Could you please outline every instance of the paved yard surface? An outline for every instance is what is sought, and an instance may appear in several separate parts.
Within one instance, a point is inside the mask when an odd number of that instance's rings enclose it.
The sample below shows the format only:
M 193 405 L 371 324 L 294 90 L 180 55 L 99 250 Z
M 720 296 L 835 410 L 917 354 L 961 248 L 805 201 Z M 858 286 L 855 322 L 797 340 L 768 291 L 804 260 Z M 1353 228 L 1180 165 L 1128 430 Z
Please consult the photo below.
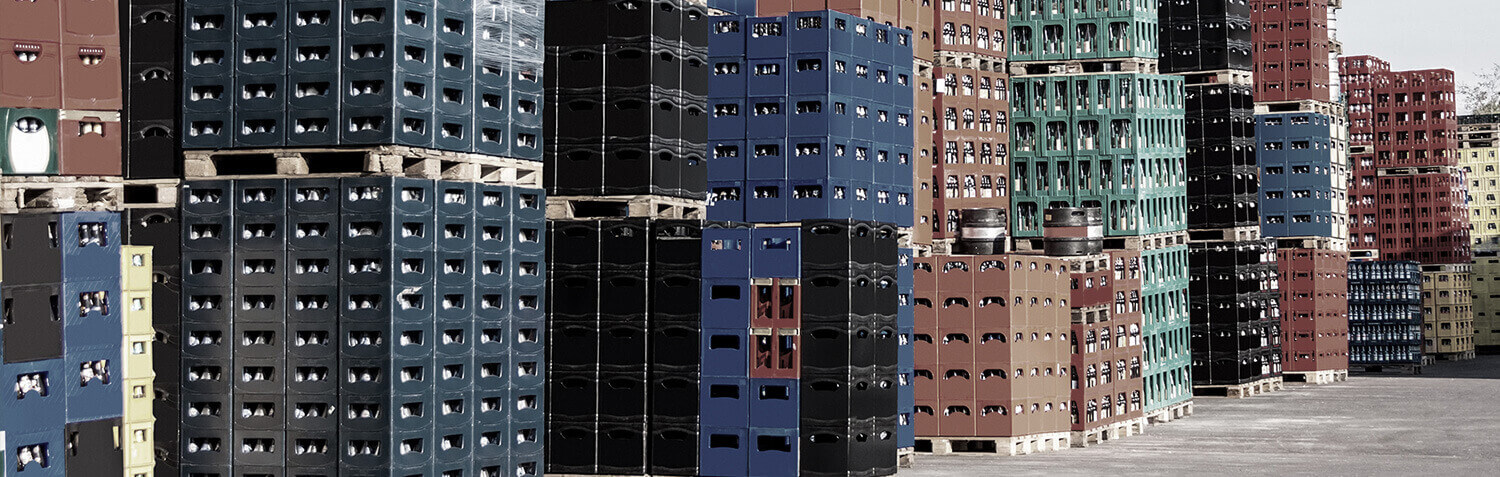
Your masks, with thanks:
M 1321 386 L 1288 383 L 1286 390 L 1246 399 L 1196 398 L 1194 416 L 1166 424 L 1148 427 L 1145 434 L 1088 447 L 1014 457 L 982 455 L 936 456 L 918 455 L 915 468 L 901 470 L 902 476 L 975 475 L 1167 475 L 1239 473 L 1260 474 L 1389 475 L 1500 475 L 1500 356 L 1482 356 L 1475 361 L 1438 363 L 1419 376 L 1355 375 L 1347 382 Z

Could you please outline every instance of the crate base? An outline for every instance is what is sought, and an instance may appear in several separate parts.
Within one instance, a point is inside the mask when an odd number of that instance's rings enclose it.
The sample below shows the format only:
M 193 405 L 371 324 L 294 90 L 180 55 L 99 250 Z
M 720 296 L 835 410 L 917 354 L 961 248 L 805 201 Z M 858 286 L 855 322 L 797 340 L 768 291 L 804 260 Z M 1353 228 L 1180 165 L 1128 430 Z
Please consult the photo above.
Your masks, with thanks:
M 1174 420 L 1188 417 L 1193 414 L 1194 401 L 1186 401 L 1155 411 L 1146 414 L 1145 418 L 1150 424 L 1154 425 L 1168 423 Z
M 1109 59 L 1084 59 L 1029 61 L 1012 61 L 1009 66 L 1009 72 L 1013 76 L 1071 75 L 1097 73 L 1127 73 L 1154 74 L 1158 73 L 1158 60 L 1154 59 L 1132 58 L 1111 58 Z
M 1015 456 L 1047 451 L 1056 451 L 1071 447 L 1071 432 L 1058 432 L 1009 437 L 917 437 L 915 449 L 917 453 L 936 455 L 974 454 L 985 455 L 1004 455 Z
M 910 448 L 906 448 L 898 449 L 898 468 L 912 468 L 916 459 L 915 447 Z
M 548 219 L 563 220 L 613 218 L 702 219 L 706 218 L 706 202 L 701 200 L 655 195 L 629 195 L 627 196 L 548 196 L 546 212 Z
M 106 176 L 7 176 L 0 179 L 0 213 L 34 212 L 38 213 L 84 211 L 118 211 L 123 203 L 123 181 L 120 177 Z
M 1346 368 L 1341 370 L 1301 371 L 1283 371 L 1283 379 L 1287 382 L 1300 382 L 1317 385 L 1331 384 L 1337 382 L 1347 381 L 1349 372 Z
M 1283 389 L 1284 383 L 1282 377 L 1278 376 L 1246 383 L 1233 385 L 1197 385 L 1193 387 L 1195 396 L 1243 398 L 1269 393 Z
M 1101 444 L 1107 441 L 1120 439 L 1144 433 L 1147 422 L 1146 417 L 1142 417 L 1082 431 L 1072 431 L 1071 446 L 1085 448 L 1092 444 Z
M 360 147 L 199 150 L 184 151 L 184 176 L 188 178 L 218 178 L 222 179 L 280 177 L 338 177 L 354 175 L 384 175 L 439 180 L 447 180 L 537 188 L 542 186 L 542 162 L 471 153 L 392 145 L 376 145 Z
M 1423 364 L 1383 364 L 1379 365 L 1351 365 L 1351 371 L 1360 374 L 1377 374 L 1392 373 L 1399 374 L 1418 375 L 1422 374 Z

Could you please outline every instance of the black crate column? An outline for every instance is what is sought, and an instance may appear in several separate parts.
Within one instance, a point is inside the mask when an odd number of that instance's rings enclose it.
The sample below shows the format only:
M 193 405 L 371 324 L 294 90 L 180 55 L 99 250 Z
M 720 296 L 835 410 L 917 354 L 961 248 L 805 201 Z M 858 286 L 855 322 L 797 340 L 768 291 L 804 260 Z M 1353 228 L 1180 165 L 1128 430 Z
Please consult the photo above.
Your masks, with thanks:
M 567 19 L 547 27 L 545 143 L 549 265 L 548 323 L 551 355 L 548 359 L 548 472 L 564 474 L 648 475 L 699 475 L 699 344 L 703 329 L 698 297 L 702 286 L 701 239 L 705 229 L 730 226 L 705 221 L 707 50 L 708 34 L 707 7 L 700 2 L 669 0 L 610 2 L 572 0 L 547 2 L 548 16 Z

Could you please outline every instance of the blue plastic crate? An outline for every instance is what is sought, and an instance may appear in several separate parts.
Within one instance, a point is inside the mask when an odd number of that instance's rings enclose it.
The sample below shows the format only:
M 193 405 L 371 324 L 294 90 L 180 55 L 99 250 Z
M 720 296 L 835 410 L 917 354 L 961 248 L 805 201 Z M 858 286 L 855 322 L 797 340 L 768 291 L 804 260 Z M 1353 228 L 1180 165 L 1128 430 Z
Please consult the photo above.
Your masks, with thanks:
M 701 375 L 707 377 L 745 377 L 749 371 L 750 339 L 747 320 L 740 328 L 705 328 L 700 336 L 701 342 Z
M 799 441 L 798 430 L 794 428 L 765 428 L 755 427 L 750 429 L 750 476 L 781 476 L 798 474 Z
M 800 227 L 759 227 L 753 230 L 749 245 L 751 253 L 751 276 L 757 278 L 796 278 L 800 276 L 801 255 L 800 250 Z
M 788 46 L 787 35 L 789 31 L 787 17 L 749 17 L 744 20 L 741 29 L 746 38 L 746 57 L 750 59 L 769 58 L 782 58 L 786 56 Z
M 700 425 L 706 427 L 740 427 L 748 425 L 750 391 L 747 378 L 704 377 L 700 385 Z
M 749 469 L 749 452 L 752 442 L 749 437 L 749 429 L 745 427 L 714 427 L 705 424 L 700 431 L 699 459 L 700 463 L 699 472 L 704 475 L 731 477 L 747 476 Z
M 727 181 L 743 181 L 747 176 L 746 161 L 751 152 L 743 140 L 714 140 L 712 134 L 708 149 L 709 157 L 708 161 L 707 178 L 710 182 Z M 733 137 L 743 138 L 743 122 L 741 121 L 738 131 Z
M 752 235 L 752 228 L 703 228 L 702 233 L 702 273 L 704 278 L 727 278 L 740 279 L 748 288 Z M 705 284 L 704 293 L 710 291 Z M 704 294 L 706 300 L 708 295 Z
M 740 92 L 739 94 L 729 94 L 724 97 L 715 96 L 709 100 L 710 116 L 707 123 L 707 138 L 712 141 L 729 141 L 740 140 L 746 137 L 747 129 L 747 118 L 755 112 Z
M 800 407 L 799 384 L 797 379 L 779 379 L 751 378 L 750 383 L 750 409 L 749 413 L 750 425 L 756 427 L 770 427 L 793 428 L 798 427 Z

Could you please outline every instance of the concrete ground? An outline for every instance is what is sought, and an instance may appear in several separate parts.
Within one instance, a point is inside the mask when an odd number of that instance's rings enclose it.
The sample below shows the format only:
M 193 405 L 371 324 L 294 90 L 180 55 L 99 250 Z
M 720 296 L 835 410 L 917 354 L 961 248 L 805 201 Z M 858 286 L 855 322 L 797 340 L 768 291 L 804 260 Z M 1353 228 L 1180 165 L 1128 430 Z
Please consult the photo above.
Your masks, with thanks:
M 1474 361 L 1438 363 L 1417 376 L 1354 375 L 1346 382 L 1320 386 L 1288 383 L 1285 390 L 1245 399 L 1196 397 L 1194 416 L 1147 428 L 1145 434 L 1091 446 L 1014 457 L 976 454 L 942 456 L 918 455 L 914 468 L 901 470 L 901 476 L 1002 475 L 1187 475 L 1218 474 L 1431 475 L 1435 476 L 1500 475 L 1500 356 L 1481 356 Z

